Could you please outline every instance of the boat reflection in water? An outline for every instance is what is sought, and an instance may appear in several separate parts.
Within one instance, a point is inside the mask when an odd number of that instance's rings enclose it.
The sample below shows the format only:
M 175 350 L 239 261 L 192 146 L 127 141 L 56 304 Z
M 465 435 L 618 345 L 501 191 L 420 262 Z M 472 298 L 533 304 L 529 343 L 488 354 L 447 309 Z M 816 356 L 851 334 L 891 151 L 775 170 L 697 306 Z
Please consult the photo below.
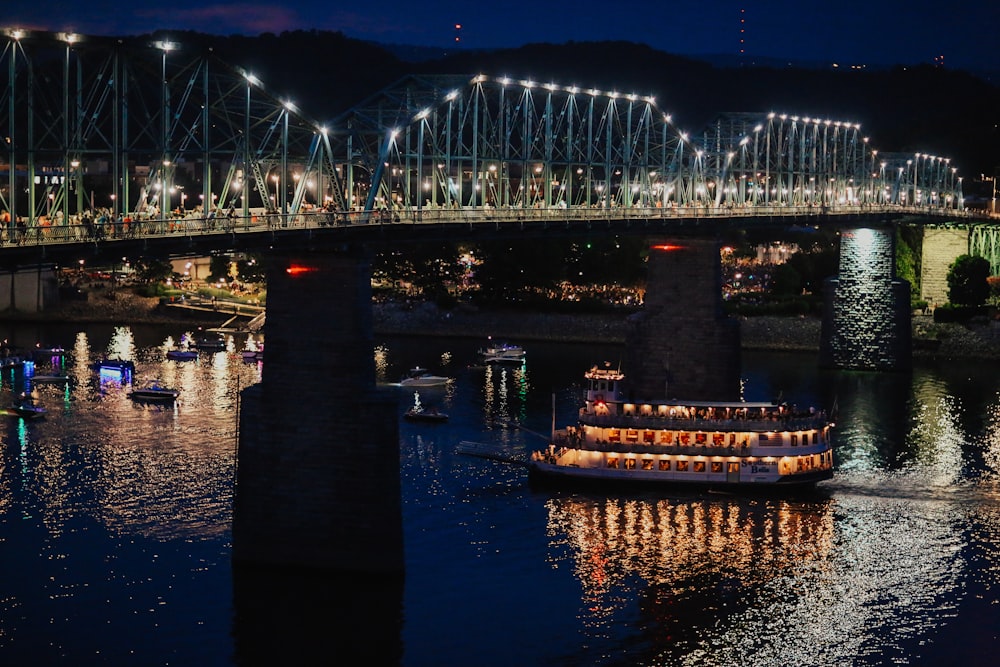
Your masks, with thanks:
M 703 495 L 679 496 L 554 496 L 546 502 L 552 555 L 564 552 L 581 586 L 580 617 L 592 637 L 609 631 L 609 619 L 624 619 L 635 613 L 634 636 L 626 640 L 630 659 L 640 664 L 796 665 L 853 664 L 868 642 L 883 646 L 902 640 L 915 630 L 924 634 L 945 623 L 943 600 L 953 598 L 961 575 L 956 569 L 954 535 L 930 523 L 915 529 L 897 521 L 898 514 L 887 513 L 860 498 L 835 499 L 817 490 L 814 498 L 800 499 Z M 905 590 L 911 627 L 899 626 L 899 594 Z M 846 512 L 854 518 L 846 526 L 842 514 Z

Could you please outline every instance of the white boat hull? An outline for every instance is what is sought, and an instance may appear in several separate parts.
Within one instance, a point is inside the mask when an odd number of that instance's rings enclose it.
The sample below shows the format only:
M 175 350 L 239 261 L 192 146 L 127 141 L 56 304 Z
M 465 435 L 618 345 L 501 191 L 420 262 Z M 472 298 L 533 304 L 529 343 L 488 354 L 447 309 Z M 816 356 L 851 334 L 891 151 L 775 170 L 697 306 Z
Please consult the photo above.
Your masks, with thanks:
M 833 477 L 832 469 L 816 470 L 809 473 L 783 475 L 777 472 L 777 466 L 757 466 L 740 463 L 739 474 L 703 472 L 662 472 L 658 470 L 640 470 L 588 468 L 548 463 L 541 461 L 529 461 L 529 477 L 533 482 L 598 483 L 612 485 L 669 487 L 674 486 L 727 487 L 771 487 L 808 486 Z

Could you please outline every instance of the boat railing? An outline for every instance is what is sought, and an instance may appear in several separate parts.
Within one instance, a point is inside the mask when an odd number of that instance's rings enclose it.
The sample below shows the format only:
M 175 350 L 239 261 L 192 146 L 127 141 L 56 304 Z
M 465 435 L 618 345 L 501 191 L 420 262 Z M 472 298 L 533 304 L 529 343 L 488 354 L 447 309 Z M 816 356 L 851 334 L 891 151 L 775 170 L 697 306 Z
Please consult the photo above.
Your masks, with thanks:
M 761 432 L 820 429 L 830 422 L 824 413 L 803 416 L 766 418 L 706 418 L 702 417 L 694 418 L 651 415 L 599 415 L 582 409 L 579 416 L 579 421 L 584 424 L 598 427 L 619 428 L 666 429 L 690 431 L 746 431 Z
M 665 445 L 631 442 L 587 441 L 561 431 L 556 433 L 553 444 L 560 447 L 590 451 L 601 451 L 628 454 L 671 454 L 697 456 L 730 456 L 734 455 L 763 457 L 813 454 L 823 452 L 829 448 L 828 444 L 821 443 L 796 445 L 785 444 L 772 446 L 715 444 L 709 443 L 691 443 L 687 444 L 677 443 Z

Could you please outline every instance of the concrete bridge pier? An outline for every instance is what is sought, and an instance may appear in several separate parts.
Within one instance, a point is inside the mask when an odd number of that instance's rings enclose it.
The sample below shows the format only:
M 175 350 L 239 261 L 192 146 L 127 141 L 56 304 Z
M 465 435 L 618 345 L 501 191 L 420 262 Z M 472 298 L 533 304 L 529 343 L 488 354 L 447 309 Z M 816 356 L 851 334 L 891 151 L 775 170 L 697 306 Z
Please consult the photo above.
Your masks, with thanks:
M 725 315 L 722 302 L 720 242 L 713 240 L 680 238 L 651 241 L 644 310 L 630 318 L 628 324 L 626 381 L 635 400 L 674 398 L 697 400 L 740 400 L 741 357 L 739 321 Z
M 820 367 L 848 370 L 902 371 L 911 369 L 912 339 L 909 282 L 895 277 L 895 228 L 887 225 L 873 228 L 865 227 L 844 229 L 841 234 L 838 276 L 827 280 L 824 286 L 824 311 L 821 336 Z
M 267 355 L 260 384 L 242 391 L 233 526 L 233 563 L 347 572 L 367 572 L 401 576 L 404 570 L 397 402 L 395 392 L 377 389 L 375 379 L 369 262 L 361 250 L 326 254 L 276 254 L 269 257 L 265 342 Z

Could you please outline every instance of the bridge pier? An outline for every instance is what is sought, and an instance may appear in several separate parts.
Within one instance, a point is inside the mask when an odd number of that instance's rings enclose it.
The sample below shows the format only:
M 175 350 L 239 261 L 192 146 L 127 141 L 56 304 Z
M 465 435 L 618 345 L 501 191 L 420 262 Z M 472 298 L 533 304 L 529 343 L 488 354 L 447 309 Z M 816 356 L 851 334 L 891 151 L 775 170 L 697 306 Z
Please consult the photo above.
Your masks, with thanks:
M 685 238 L 651 242 L 644 310 L 629 318 L 626 351 L 628 362 L 627 377 L 635 399 L 684 398 L 694 400 L 740 400 L 741 357 L 739 321 L 725 315 L 722 302 L 720 245 L 717 241 Z
M 269 256 L 266 338 L 267 357 L 260 384 L 242 391 L 233 528 L 233 563 L 311 568 L 332 571 L 402 574 L 404 567 L 396 394 L 376 388 L 375 382 L 369 261 L 359 252 L 350 251 L 339 254 L 277 254 Z
M 821 335 L 820 366 L 824 368 L 887 371 L 902 371 L 911 369 L 912 339 L 909 282 L 895 277 L 895 229 L 890 226 L 872 228 L 848 228 L 841 232 L 838 276 L 828 279 L 824 287 L 824 310 Z

